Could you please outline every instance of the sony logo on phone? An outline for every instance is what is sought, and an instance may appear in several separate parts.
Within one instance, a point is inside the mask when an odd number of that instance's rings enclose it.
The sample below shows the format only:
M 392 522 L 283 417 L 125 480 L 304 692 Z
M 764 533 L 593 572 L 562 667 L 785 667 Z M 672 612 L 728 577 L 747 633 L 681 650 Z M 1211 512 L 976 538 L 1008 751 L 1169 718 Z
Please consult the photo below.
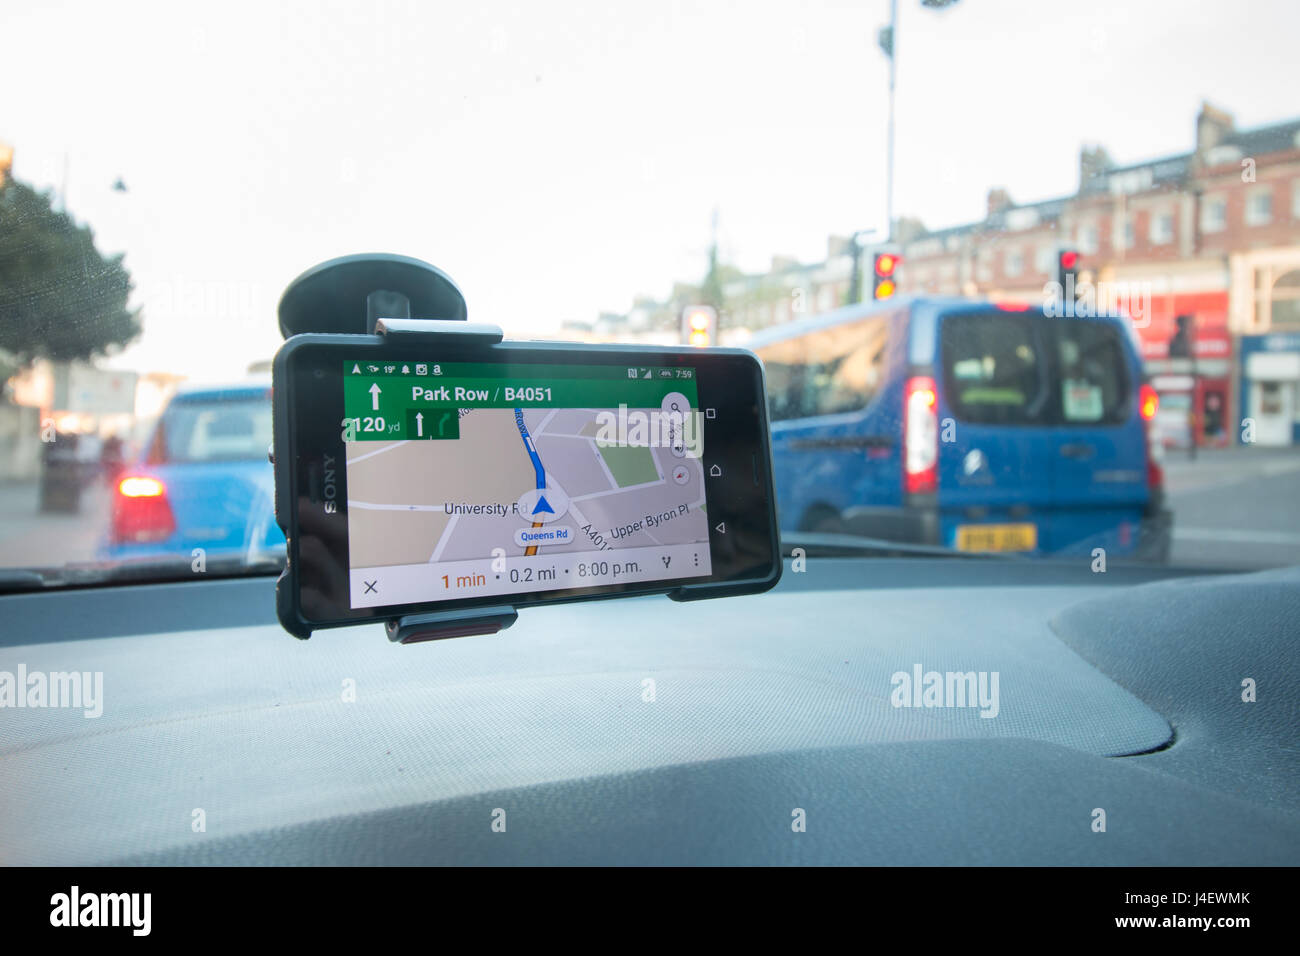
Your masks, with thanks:
M 322 496 L 324 500 L 324 513 L 329 514 L 337 513 L 338 508 L 336 499 L 337 489 L 335 481 L 335 456 L 324 455 L 322 489 Z

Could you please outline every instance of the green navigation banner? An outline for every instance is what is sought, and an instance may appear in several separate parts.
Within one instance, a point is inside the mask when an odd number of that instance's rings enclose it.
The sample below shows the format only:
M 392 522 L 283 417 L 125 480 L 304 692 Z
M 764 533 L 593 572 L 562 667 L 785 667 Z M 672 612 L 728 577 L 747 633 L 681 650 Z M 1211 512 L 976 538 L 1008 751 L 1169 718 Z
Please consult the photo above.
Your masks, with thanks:
M 344 363 L 344 399 L 350 441 L 445 440 L 458 439 L 460 410 L 532 408 L 661 409 L 672 395 L 685 398 L 684 414 L 698 406 L 694 368 L 482 364 L 468 363 L 383 363 L 351 361 Z

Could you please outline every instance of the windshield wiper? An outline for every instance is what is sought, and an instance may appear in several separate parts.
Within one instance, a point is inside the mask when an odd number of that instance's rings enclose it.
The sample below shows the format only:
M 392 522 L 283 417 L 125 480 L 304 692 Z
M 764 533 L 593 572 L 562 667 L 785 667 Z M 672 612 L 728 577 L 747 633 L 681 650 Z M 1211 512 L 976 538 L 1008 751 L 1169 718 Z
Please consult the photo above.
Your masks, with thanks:
M 208 559 L 203 572 L 195 572 L 189 558 L 183 557 L 107 563 L 71 564 L 60 567 L 0 569 L 0 593 L 19 593 L 71 587 L 126 583 L 150 583 L 275 574 L 283 569 L 285 562 L 284 554 L 266 553 L 247 558 L 241 557 Z
M 0 569 L 0 593 L 6 593 L 31 590 L 38 590 L 45 586 L 45 581 L 41 572 L 28 569 L 6 569 Z

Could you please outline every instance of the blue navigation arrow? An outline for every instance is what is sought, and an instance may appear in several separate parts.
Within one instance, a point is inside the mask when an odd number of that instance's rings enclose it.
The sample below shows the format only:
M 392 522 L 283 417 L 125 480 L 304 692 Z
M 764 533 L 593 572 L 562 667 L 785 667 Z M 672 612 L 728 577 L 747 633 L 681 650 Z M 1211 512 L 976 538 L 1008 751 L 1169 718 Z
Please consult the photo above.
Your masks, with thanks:
M 532 514 L 537 514 L 543 512 L 554 514 L 554 512 L 552 508 L 546 500 L 544 496 L 541 496 L 533 510 Z
M 546 484 L 544 468 L 536 451 L 531 437 L 524 422 L 523 411 L 520 407 L 514 410 L 517 427 L 535 470 L 536 487 L 539 491 L 545 488 Z

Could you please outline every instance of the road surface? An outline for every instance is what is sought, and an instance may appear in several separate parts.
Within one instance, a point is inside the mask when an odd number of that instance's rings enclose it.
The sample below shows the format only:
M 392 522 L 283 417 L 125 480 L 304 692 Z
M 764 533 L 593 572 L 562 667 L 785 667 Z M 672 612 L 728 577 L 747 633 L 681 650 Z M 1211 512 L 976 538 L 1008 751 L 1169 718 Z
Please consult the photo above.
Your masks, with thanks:
M 1300 564 L 1300 448 L 1231 448 L 1218 450 L 1200 450 L 1194 462 L 1187 459 L 1185 452 L 1169 451 L 1165 460 L 1166 487 L 1174 514 L 1174 536 L 1171 562 L 1184 567 L 1255 568 Z
M 58 567 L 68 563 L 81 563 L 93 561 L 98 540 L 107 528 L 109 499 L 108 489 L 101 485 L 93 485 L 83 493 L 80 510 L 77 514 L 38 513 L 39 487 L 36 482 L 18 483 L 0 483 L 0 567 Z

